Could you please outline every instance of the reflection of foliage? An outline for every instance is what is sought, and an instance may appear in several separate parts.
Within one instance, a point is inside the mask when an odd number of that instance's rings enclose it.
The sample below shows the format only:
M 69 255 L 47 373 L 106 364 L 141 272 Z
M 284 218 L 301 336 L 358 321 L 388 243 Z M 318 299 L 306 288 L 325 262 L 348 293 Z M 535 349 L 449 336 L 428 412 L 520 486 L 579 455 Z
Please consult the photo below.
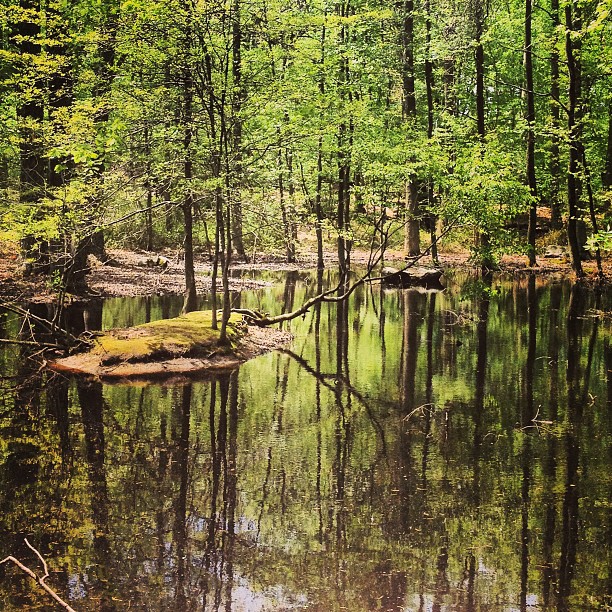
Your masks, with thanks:
M 577 554 L 570 589 L 572 606 L 600 605 L 610 574 L 599 547 L 609 526 L 608 498 L 610 429 L 605 410 L 606 368 L 602 338 L 595 336 L 589 386 L 577 381 L 594 399 L 579 419 L 570 403 L 567 388 L 567 289 L 563 286 L 537 287 L 537 348 L 532 381 L 526 377 L 529 337 L 526 283 L 497 283 L 487 315 L 486 375 L 481 410 L 474 410 L 478 336 L 475 326 L 448 325 L 449 310 L 479 316 L 477 303 L 454 287 L 436 296 L 366 287 L 355 295 L 349 316 L 348 368 L 339 373 L 336 354 L 339 313 L 336 304 L 293 322 L 295 356 L 271 353 L 242 366 L 236 378 L 227 376 L 186 386 L 104 387 L 39 377 L 25 389 L 7 388 L 2 397 L 0 458 L 2 487 L 15 492 L 2 500 L 0 531 L 7 553 L 14 553 L 23 533 L 33 534 L 32 541 L 62 571 L 52 576 L 53 584 L 71 595 L 78 610 L 99 609 L 100 598 L 121 608 L 201 610 L 203 602 L 225 602 L 234 585 L 233 597 L 276 608 L 376 610 L 411 605 L 413 597 L 461 608 L 519 604 L 524 563 L 520 544 L 527 533 L 527 589 L 544 605 L 556 606 L 563 557 L 573 536 Z M 315 281 L 295 280 L 295 286 L 279 293 L 266 288 L 243 296 L 242 306 L 277 313 L 292 296 L 298 303 L 317 291 Z M 153 319 L 178 306 L 155 300 L 149 303 L 112 301 L 105 315 L 124 325 L 141 322 L 145 305 Z M 6 575 L 0 593 L 1 609 L 45 609 L 45 601 L 21 582 Z M 520 427 L 530 384 L 539 418 L 553 423 L 545 430 Z M 580 521 L 574 536 L 568 521 L 568 477 L 576 471 Z M 585 373 L 594 319 L 580 319 L 579 372 Z M 7 374 L 27 375 L 27 362 L 13 349 L 0 354 Z M 25 459 L 36 468 L 36 478 L 20 482 L 7 465 Z M 579 447 L 579 471 L 574 468 L 571 443 Z M 8 321 L 7 333 L 18 333 L 18 322 Z
M 500 291 L 500 287 L 494 287 L 479 278 L 471 278 L 462 285 L 460 295 L 462 299 L 470 301 L 485 298 L 491 298 L 499 294 Z

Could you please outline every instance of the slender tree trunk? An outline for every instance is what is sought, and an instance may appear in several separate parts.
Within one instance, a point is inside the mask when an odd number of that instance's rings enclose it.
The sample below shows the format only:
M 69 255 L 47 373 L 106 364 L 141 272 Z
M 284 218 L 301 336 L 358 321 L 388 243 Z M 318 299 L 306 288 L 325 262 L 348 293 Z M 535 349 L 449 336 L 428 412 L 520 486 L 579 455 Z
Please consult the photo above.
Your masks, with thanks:
M 157 187 L 161 201 L 166 203 L 164 207 L 164 222 L 166 233 L 171 234 L 175 228 L 176 218 L 176 210 L 171 201 L 171 195 L 172 179 L 168 176 L 162 176 L 160 183 Z M 170 93 L 173 89 L 171 64 L 169 60 L 166 60 L 164 66 L 164 94 L 169 97 Z M 164 140 L 168 140 L 173 129 L 172 122 L 172 117 L 168 109 L 164 115 L 163 130 L 163 134 Z M 169 165 L 171 158 L 171 153 L 168 148 L 164 148 L 164 161 Z
M 525 22 L 524 45 L 525 90 L 526 104 L 525 118 L 527 123 L 526 175 L 531 197 L 529 211 L 528 236 L 528 257 L 530 266 L 536 266 L 536 236 L 537 214 L 537 190 L 535 160 L 535 104 L 533 86 L 533 62 L 532 39 L 532 0 L 525 0 Z
M 283 158 L 283 147 L 279 144 L 277 155 L 278 189 L 280 206 L 284 233 L 287 263 L 294 263 L 296 260 L 296 245 L 293 237 L 291 212 L 287 204 L 285 196 L 285 187 L 284 180 L 285 166 Z M 278 131 L 279 140 L 280 142 L 280 128 Z
M 20 125 L 20 181 L 19 198 L 21 203 L 29 205 L 34 204 L 39 200 L 43 193 L 46 169 L 42 152 L 42 124 L 44 117 L 44 109 L 40 81 L 36 77 L 33 83 L 27 84 L 29 91 L 24 92 L 17 108 L 17 118 Z M 25 58 L 39 56 L 41 52 L 39 40 L 40 30 L 38 23 L 40 4 L 34 0 L 21 0 L 20 7 L 23 11 L 22 19 L 16 25 L 15 32 L 18 38 L 18 49 L 21 56 Z M 22 254 L 26 259 L 26 272 L 31 272 L 38 263 L 37 236 L 30 234 L 23 237 L 21 241 Z
M 293 152 L 290 145 L 285 148 L 285 154 L 287 170 L 289 204 L 290 231 L 292 244 L 297 245 L 298 224 L 297 223 L 296 214 L 295 181 L 293 163 Z M 289 117 L 286 115 L 286 121 L 289 121 Z
M 559 52 L 556 44 L 558 37 L 558 29 L 560 25 L 559 10 L 559 0 L 551 0 L 551 11 L 553 30 L 553 40 L 550 58 L 551 78 L 551 99 L 550 103 L 551 125 L 550 166 L 550 175 L 551 184 L 550 193 L 551 229 L 562 229 L 560 190 L 561 172 L 559 133 L 561 128 L 560 115 L 560 91 Z
M 146 251 L 153 251 L 153 212 L 152 208 L 153 202 L 153 188 L 151 180 L 151 168 L 152 170 L 151 157 L 150 130 L 148 123 L 145 127 L 144 136 L 146 167 L 146 173 L 145 186 L 147 193 L 147 209 L 145 214 L 146 234 Z
M 568 122 L 569 146 L 568 187 L 568 200 L 569 216 L 567 228 L 573 270 L 579 278 L 584 276 L 581 261 L 581 248 L 578 225 L 581 214 L 579 202 L 581 187 L 579 175 L 581 161 L 580 156 L 580 128 L 581 80 L 580 59 L 576 55 L 580 53 L 579 42 L 573 39 L 575 29 L 580 30 L 579 15 L 575 0 L 571 0 L 565 7 L 566 37 L 565 42 L 569 79 Z
M 193 248 L 193 194 L 191 183 L 193 176 L 193 165 L 191 148 L 193 136 L 193 79 L 191 62 L 192 42 L 192 15 L 189 0 L 186 0 L 185 13 L 184 66 L 182 71 L 183 105 L 182 121 L 183 133 L 184 168 L 185 190 L 182 206 L 184 218 L 184 258 L 185 292 L 183 307 L 184 314 L 197 308 L 197 295 L 195 279 Z
M 235 185 L 234 192 L 231 204 L 232 217 L 231 221 L 232 243 L 239 257 L 244 258 L 245 254 L 243 239 L 243 214 L 241 192 L 243 177 L 242 132 L 243 123 L 241 113 L 245 95 L 244 87 L 242 81 L 242 61 L 241 57 L 242 43 L 241 8 L 239 0 L 233 0 L 232 41 L 232 70 L 234 93 L 232 100 L 232 117 L 233 121 L 232 128 L 233 174 Z
M 429 141 L 433 138 L 434 124 L 434 101 L 433 97 L 434 79 L 434 67 L 432 58 L 431 41 L 431 5 L 429 0 L 426 0 L 425 5 L 426 25 L 426 47 L 425 76 L 427 99 L 428 137 Z M 427 195 L 428 205 L 427 220 L 429 228 L 431 245 L 431 256 L 434 264 L 438 264 L 438 257 L 436 235 L 436 222 L 437 216 L 434 211 L 434 185 L 433 180 L 430 176 L 427 183 Z
M 320 271 L 325 267 L 323 251 L 323 222 L 324 218 L 322 206 L 323 168 L 323 137 L 321 134 L 318 139 L 317 152 L 317 178 L 315 200 L 315 213 L 317 220 L 316 228 L 317 248 L 317 266 Z M 320 50 L 320 61 L 319 93 L 322 99 L 325 94 L 325 77 L 324 66 L 325 62 L 326 28 L 325 23 L 321 29 Z
M 220 232 L 219 215 L 222 208 L 222 200 L 221 187 L 215 188 L 215 211 L 216 215 L 215 230 L 215 244 L 214 255 L 212 264 L 211 283 L 211 301 L 212 319 L 211 328 L 215 330 L 218 329 L 218 296 L 217 287 L 219 260 L 219 256 L 221 245 Z
M 415 127 L 416 117 L 415 73 L 414 66 L 414 0 L 404 0 L 402 7 L 403 12 L 402 19 L 401 44 L 402 76 L 402 112 L 404 119 L 410 122 L 412 127 Z M 416 176 L 411 176 L 406 186 L 406 221 L 404 243 L 405 255 L 409 257 L 420 254 L 420 213 L 418 199 L 418 188 Z
M 592 187 L 591 176 L 589 166 L 587 163 L 586 154 L 583 146 L 582 149 L 582 160 L 589 203 L 589 213 L 594 235 L 598 235 L 598 222 L 596 213 L 594 196 Z M 595 250 L 595 255 L 599 278 L 603 280 L 604 276 L 602 265 L 601 251 L 599 245 L 596 245 Z
M 317 220 L 316 227 L 317 251 L 317 267 L 320 271 L 325 268 L 323 249 L 323 222 L 324 218 L 322 208 L 322 194 L 323 172 L 322 162 L 323 154 L 323 137 L 319 135 L 317 151 L 317 180 L 315 200 L 315 212 Z
M 404 118 L 416 117 L 415 75 L 414 72 L 414 4 L 413 0 L 404 0 L 403 6 L 401 42 L 402 62 L 402 109 Z
M 608 129 L 606 153 L 605 168 L 602 178 L 603 186 L 608 189 L 612 188 L 612 101 L 610 101 L 608 107 Z
M 231 200 L 232 186 L 232 173 L 230 167 L 230 147 L 231 135 L 227 123 L 227 110 L 225 94 L 222 94 L 219 112 L 219 149 L 224 157 L 225 173 L 225 190 L 226 196 L 225 207 L 219 207 L 220 213 L 218 222 L 220 223 L 219 234 L 221 240 L 220 245 L 220 259 L 222 267 L 223 304 L 219 344 L 227 344 L 228 340 L 227 333 L 227 326 L 231 313 L 231 296 L 229 288 L 229 273 L 232 255 L 232 239 L 231 210 L 232 204 Z
M 485 19 L 483 0 L 477 0 L 475 10 L 476 35 L 475 40 L 476 99 L 477 131 L 481 148 L 481 154 L 484 155 L 486 133 L 485 116 L 486 112 L 485 101 L 485 86 L 484 81 L 485 69 L 483 40 Z M 476 245 L 479 249 L 479 255 L 483 268 L 489 268 L 495 267 L 491 251 L 490 237 L 487 229 L 481 227 L 475 229 L 475 239 Z
M 340 123 L 337 137 L 338 143 L 338 189 L 337 200 L 338 258 L 340 271 L 344 274 L 350 267 L 350 254 L 351 242 L 348 236 L 350 229 L 350 186 L 351 164 L 351 151 L 353 122 L 351 114 L 348 121 L 344 120 Z M 340 30 L 340 45 L 343 50 L 340 62 L 339 81 L 340 97 L 345 103 L 352 104 L 352 99 L 348 58 L 346 55 L 345 48 L 349 41 L 348 26 L 343 24 Z M 341 17 L 348 17 L 350 13 L 350 0 L 347 0 L 346 4 L 342 3 L 341 8 Z
M 218 208 L 220 213 L 218 218 L 220 242 L 220 259 L 222 270 L 223 304 L 220 332 L 220 344 L 226 344 L 228 340 L 227 335 L 227 326 L 231 313 L 231 297 L 229 289 L 229 271 L 231 263 L 232 244 L 231 241 L 231 204 L 227 201 L 225 209 L 221 206 Z M 226 144 L 227 132 L 222 108 L 222 113 L 220 119 L 220 127 L 221 137 Z M 229 194 L 229 170 L 226 173 L 226 190 Z M 225 150 L 227 156 L 227 148 Z

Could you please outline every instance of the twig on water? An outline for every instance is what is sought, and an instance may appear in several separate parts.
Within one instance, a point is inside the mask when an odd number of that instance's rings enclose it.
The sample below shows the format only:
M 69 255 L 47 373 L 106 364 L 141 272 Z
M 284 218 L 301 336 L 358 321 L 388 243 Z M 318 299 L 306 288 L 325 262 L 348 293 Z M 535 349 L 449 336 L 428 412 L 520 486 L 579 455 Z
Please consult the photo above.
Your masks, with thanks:
M 76 612 L 73 608 L 60 597 L 52 588 L 47 585 L 45 581 L 49 576 L 48 565 L 38 550 L 32 546 L 26 538 L 24 540 L 26 544 L 37 556 L 43 565 L 44 571 L 44 576 L 39 576 L 13 556 L 8 556 L 0 561 L 0 565 L 10 561 L 18 567 L 40 585 L 57 603 L 70 612 Z

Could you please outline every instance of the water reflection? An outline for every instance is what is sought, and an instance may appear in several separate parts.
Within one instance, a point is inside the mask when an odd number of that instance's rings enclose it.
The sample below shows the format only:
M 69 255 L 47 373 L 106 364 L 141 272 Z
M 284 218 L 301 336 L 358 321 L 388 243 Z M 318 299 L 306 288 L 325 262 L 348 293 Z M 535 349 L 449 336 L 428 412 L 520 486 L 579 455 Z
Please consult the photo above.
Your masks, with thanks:
M 14 554 L 35 567 L 36 561 L 22 543 L 25 535 L 46 555 L 54 571 L 50 582 L 80 610 L 323 610 L 576 609 L 605 606 L 611 586 L 609 558 L 601 552 L 612 531 L 609 507 L 612 390 L 610 320 L 592 315 L 609 309 L 611 296 L 561 284 L 543 285 L 534 276 L 512 283 L 488 276 L 458 280 L 439 294 L 365 287 L 349 304 L 320 305 L 290 326 L 296 338 L 290 349 L 258 358 L 225 375 L 175 386 L 113 386 L 46 375 L 22 347 L 2 351 L 0 478 L 2 482 L 0 533 L 4 554 Z M 100 302 L 67 314 L 76 332 L 176 315 L 181 300 L 156 299 Z M 274 313 L 289 310 L 334 280 L 324 272 L 289 274 L 279 286 L 241 295 L 241 305 Z M 0 607 L 6 610 L 50 610 L 46 597 L 12 569 L 1 566 Z M 20 334 L 21 321 L 7 314 L 0 316 L 0 329 L 7 336 Z

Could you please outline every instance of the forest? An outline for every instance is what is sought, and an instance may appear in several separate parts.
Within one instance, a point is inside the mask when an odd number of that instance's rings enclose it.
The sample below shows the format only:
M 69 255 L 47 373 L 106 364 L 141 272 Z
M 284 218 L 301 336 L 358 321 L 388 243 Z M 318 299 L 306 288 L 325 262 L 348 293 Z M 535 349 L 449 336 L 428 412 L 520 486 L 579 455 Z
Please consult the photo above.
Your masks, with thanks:
M 388 4 L 361 0 L 338 2 L 230 1 L 66 1 L 3 0 L 0 77 L 0 238 L 19 245 L 26 270 L 48 274 L 51 284 L 76 290 L 83 285 L 90 253 L 105 259 L 105 242 L 154 251 L 175 247 L 184 251 L 187 310 L 194 308 L 193 251 L 205 253 L 222 275 L 233 259 L 251 258 L 261 252 L 282 253 L 288 262 L 296 261 L 306 234 L 322 268 L 324 246 L 332 244 L 341 269 L 350 267 L 350 251 L 380 242 L 415 257 L 429 245 L 434 260 L 448 238 L 469 248 L 475 261 L 492 267 L 503 252 L 524 253 L 532 267 L 546 244 L 565 244 L 576 277 L 584 276 L 582 261 L 594 257 L 600 267 L 612 240 L 609 225 L 612 179 L 612 52 L 609 0 L 551 0 L 547 3 L 488 0 L 405 0 Z
M 612 0 L 0 0 L 0 609 L 10 612 L 58 609 L 103 612 L 125 610 L 328 611 L 556 610 L 609 609 L 612 604 L 611 549 L 612 419 Z M 391 276 L 435 274 L 440 286 L 391 284 Z

